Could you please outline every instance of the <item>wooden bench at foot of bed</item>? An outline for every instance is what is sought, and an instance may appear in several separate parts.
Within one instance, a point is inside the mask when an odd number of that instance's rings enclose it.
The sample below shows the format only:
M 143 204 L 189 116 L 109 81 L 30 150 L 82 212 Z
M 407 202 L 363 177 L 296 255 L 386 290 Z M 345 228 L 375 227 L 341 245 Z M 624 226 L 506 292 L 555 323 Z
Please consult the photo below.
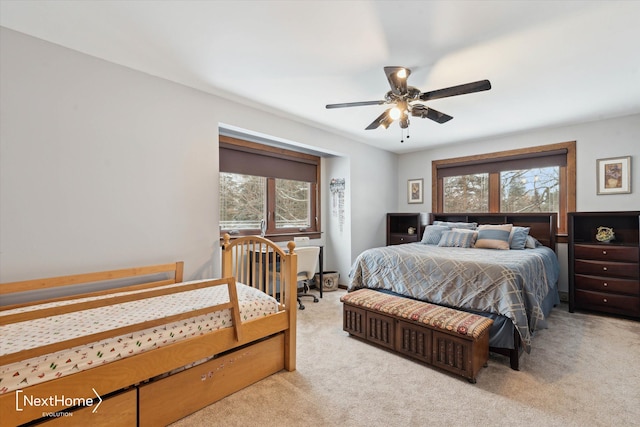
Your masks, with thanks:
M 343 296 L 343 329 L 354 336 L 433 366 L 438 367 L 466 378 L 474 384 L 480 368 L 487 365 L 489 350 L 489 329 L 494 320 L 485 317 L 445 307 L 366 289 L 360 289 Z

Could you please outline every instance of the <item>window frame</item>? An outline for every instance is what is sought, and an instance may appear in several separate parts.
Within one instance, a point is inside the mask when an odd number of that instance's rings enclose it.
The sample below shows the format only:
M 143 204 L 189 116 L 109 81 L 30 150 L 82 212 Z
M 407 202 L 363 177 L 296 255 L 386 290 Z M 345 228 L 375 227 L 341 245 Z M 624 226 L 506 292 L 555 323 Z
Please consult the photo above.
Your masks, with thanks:
M 564 156 L 566 160 L 564 165 L 560 165 L 559 184 L 560 188 L 558 220 L 558 236 L 567 236 L 567 213 L 575 211 L 576 207 L 576 141 L 561 143 L 469 156 L 432 161 L 432 213 L 443 213 L 443 178 L 446 170 L 454 168 L 467 169 L 479 172 L 489 173 L 489 213 L 511 213 L 509 212 L 500 212 L 501 193 L 500 188 L 500 170 L 507 170 L 504 165 L 520 165 L 512 168 L 536 168 L 543 164 L 550 166 L 554 159 Z
M 219 135 L 219 148 L 224 149 L 230 149 L 236 151 L 241 156 L 246 152 L 248 161 L 244 164 L 252 169 L 252 162 L 256 162 L 260 155 L 264 159 L 277 159 L 280 168 L 288 162 L 293 168 L 297 164 L 302 164 L 315 166 L 315 182 L 305 181 L 310 183 L 310 218 L 311 226 L 302 231 L 296 227 L 282 228 L 276 228 L 275 212 L 276 208 L 276 178 L 289 179 L 293 178 L 278 176 L 278 172 L 271 173 L 266 172 L 252 174 L 266 178 L 266 193 L 267 227 L 265 236 L 274 241 L 286 241 L 298 236 L 306 236 L 310 238 L 321 238 L 321 232 L 320 214 L 321 210 L 320 199 L 321 157 L 316 156 L 279 147 L 271 146 L 224 135 Z M 227 232 L 234 237 L 261 234 L 260 228 L 233 230 L 220 228 L 220 238 Z M 220 159 L 219 173 L 225 172 L 229 173 L 246 174 L 250 173 L 228 170 L 222 165 L 222 159 Z

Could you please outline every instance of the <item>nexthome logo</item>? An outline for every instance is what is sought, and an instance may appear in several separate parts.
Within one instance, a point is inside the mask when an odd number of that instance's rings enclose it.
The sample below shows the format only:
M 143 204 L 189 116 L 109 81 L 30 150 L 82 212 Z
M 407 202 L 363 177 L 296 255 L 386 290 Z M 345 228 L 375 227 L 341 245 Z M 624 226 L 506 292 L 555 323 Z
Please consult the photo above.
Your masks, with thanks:
M 93 393 L 97 396 L 95 398 L 77 397 L 70 397 L 63 395 L 41 396 L 36 396 L 29 394 L 25 394 L 22 389 L 16 390 L 16 411 L 22 411 L 27 407 L 37 407 L 46 409 L 48 408 L 52 409 L 56 407 L 62 407 L 67 408 L 79 406 L 86 407 L 93 406 L 97 401 L 97 403 L 91 413 L 95 413 L 102 402 L 100 395 L 92 388 Z M 49 413 L 53 415 L 58 413 Z

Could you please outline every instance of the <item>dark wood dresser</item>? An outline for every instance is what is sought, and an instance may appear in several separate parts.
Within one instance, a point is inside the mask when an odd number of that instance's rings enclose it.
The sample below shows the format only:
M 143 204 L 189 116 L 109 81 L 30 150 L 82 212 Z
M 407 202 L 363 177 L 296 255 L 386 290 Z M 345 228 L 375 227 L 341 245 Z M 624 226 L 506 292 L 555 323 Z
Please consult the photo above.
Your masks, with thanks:
M 628 212 L 574 212 L 568 214 L 569 254 L 569 312 L 578 309 L 590 310 L 640 318 L 640 212 L 636 211 Z M 599 242 L 596 238 L 597 229 L 602 226 L 614 228 L 615 237 L 610 243 Z

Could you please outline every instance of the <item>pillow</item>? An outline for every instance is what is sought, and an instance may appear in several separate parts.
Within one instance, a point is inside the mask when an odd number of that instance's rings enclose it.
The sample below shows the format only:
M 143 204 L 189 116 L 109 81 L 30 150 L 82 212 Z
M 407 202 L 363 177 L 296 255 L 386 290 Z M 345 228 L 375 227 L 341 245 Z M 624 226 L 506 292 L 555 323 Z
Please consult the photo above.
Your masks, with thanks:
M 437 225 L 444 226 L 450 228 L 469 229 L 474 230 L 476 229 L 478 224 L 475 222 L 470 223 L 466 222 L 459 222 L 437 221 L 433 221 L 433 225 Z
M 425 228 L 421 243 L 431 245 L 437 245 L 439 242 L 444 232 L 449 230 L 449 227 L 438 225 L 427 225 Z
M 505 224 L 501 225 L 482 225 L 478 227 L 478 236 L 475 245 L 476 248 L 498 249 L 507 250 L 509 249 L 509 239 L 512 228 L 512 224 Z
M 521 250 L 525 248 L 526 241 L 530 230 L 530 227 L 513 226 L 510 236 L 509 240 L 510 244 L 510 249 L 514 249 Z
M 477 232 L 473 230 L 459 229 L 453 229 L 448 231 L 444 231 L 440 240 L 437 246 L 444 247 L 452 247 L 469 248 L 473 247 L 475 241 L 477 236 Z
M 525 248 L 530 249 L 534 249 L 539 246 L 542 246 L 542 244 L 536 239 L 532 236 L 528 235 L 526 239 Z

